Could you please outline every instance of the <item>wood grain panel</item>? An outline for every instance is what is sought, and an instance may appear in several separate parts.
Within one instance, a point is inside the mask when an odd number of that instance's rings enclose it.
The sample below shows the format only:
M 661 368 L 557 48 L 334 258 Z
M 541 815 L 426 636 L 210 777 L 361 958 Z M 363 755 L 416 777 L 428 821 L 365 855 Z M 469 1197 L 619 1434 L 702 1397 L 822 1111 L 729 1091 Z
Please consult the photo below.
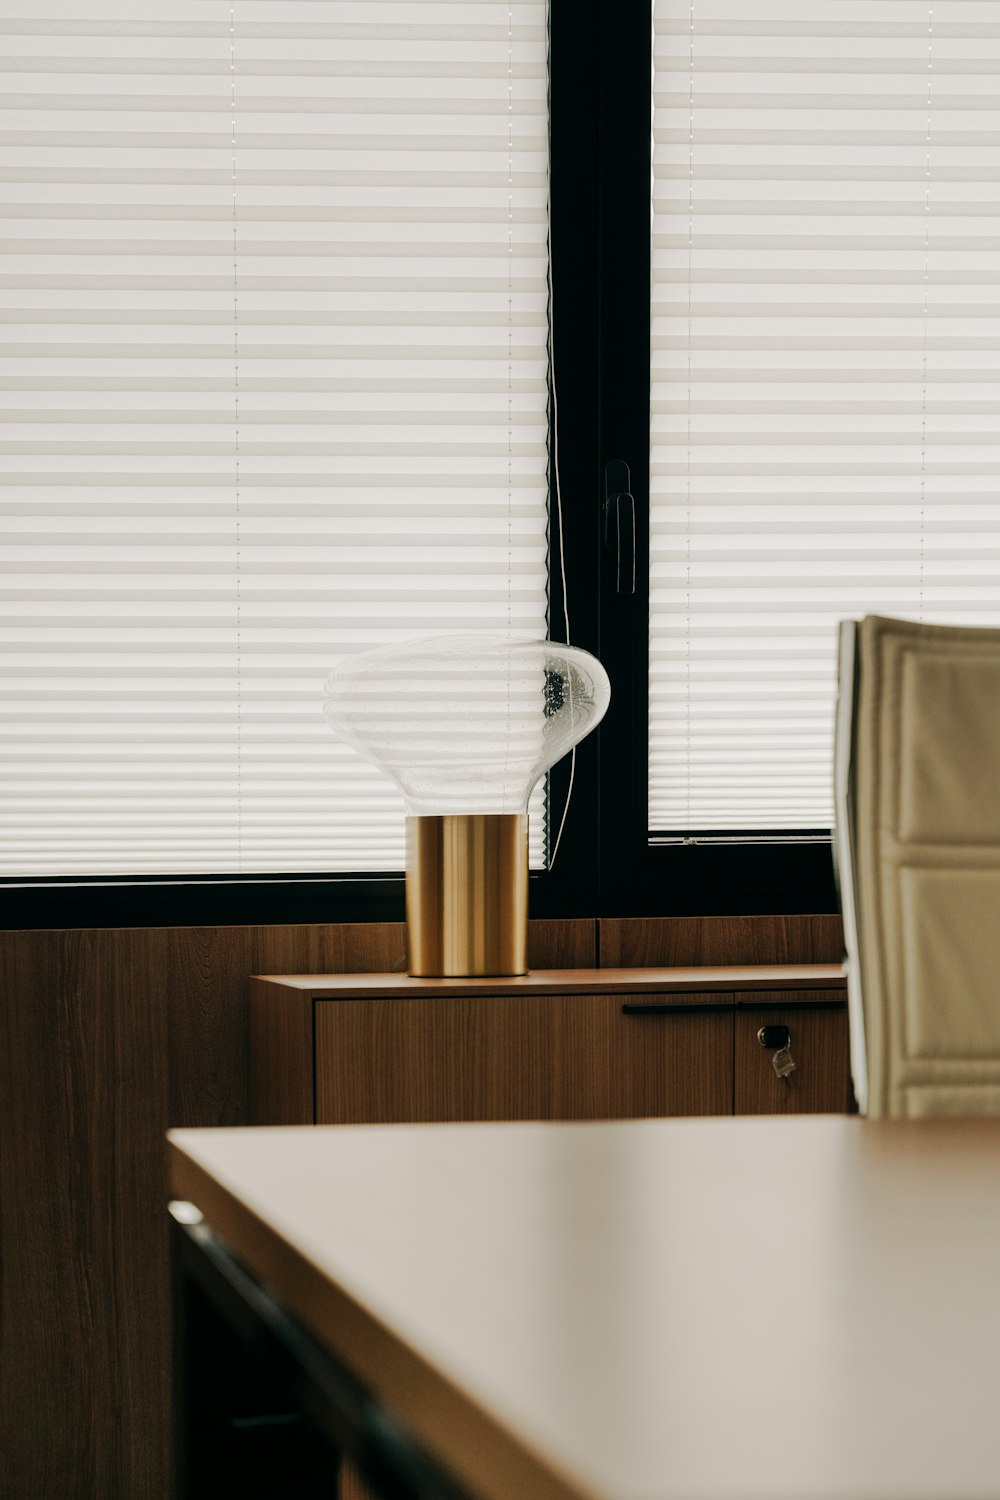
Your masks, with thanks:
M 605 967 L 809 963 L 839 963 L 845 954 L 840 916 L 820 915 L 719 917 L 601 918 L 599 923 L 600 965 Z
M 318 973 L 405 972 L 406 934 L 405 923 L 356 924 L 248 929 L 253 944 L 251 973 Z M 530 920 L 527 954 L 531 968 L 592 967 L 596 962 L 596 919 Z
M 736 1114 L 848 1113 L 850 1097 L 850 1070 L 848 1046 L 848 1022 L 846 1009 L 783 1009 L 779 1006 L 763 1008 L 750 1005 L 736 1014 L 735 1026 L 734 1071 L 735 1110 Z M 761 1026 L 787 1026 L 791 1037 L 791 1054 L 797 1069 L 786 1081 L 779 1078 L 773 1069 L 773 1051 L 762 1048 L 756 1033 Z
M 531 969 L 590 968 L 597 964 L 597 919 L 529 920 L 528 941 L 528 961 Z
M 82 932 L 6 934 L 0 947 L 3 1078 L 0 1096 L 3 1246 L 2 1297 L 3 1359 L 0 1363 L 0 1491 L 7 1500 L 52 1500 L 57 1497 L 161 1497 L 171 1482 L 165 1414 L 169 1413 L 169 1350 L 166 1342 L 167 1267 L 163 1221 L 167 1076 L 166 1013 L 149 999 L 155 984 L 148 951 L 133 933 Z
M 164 1205 L 167 1183 L 163 1137 L 170 1125 L 171 1017 L 167 1007 L 157 1003 L 165 982 L 158 953 L 143 930 L 103 933 L 102 969 L 94 991 L 113 998 L 114 1049 L 95 1048 L 92 1076 L 103 1076 L 111 1096 L 105 1098 L 84 1079 L 82 1087 L 88 1107 L 104 1114 L 109 1157 L 95 1149 L 92 1164 L 96 1202 L 108 1202 L 112 1229 L 104 1245 L 96 1247 L 95 1264 L 110 1266 L 113 1291 L 110 1305 L 97 1305 L 94 1315 L 105 1331 L 105 1356 L 110 1378 L 106 1387 L 87 1370 L 101 1428 L 114 1432 L 116 1451 L 110 1467 L 116 1482 L 95 1489 L 116 1496 L 159 1496 L 172 1478 L 172 1397 L 169 1240 Z
M 316 1118 L 319 1123 L 423 1122 L 457 1120 L 591 1119 L 732 1112 L 732 1014 L 623 1016 L 620 996 L 555 996 L 444 997 L 422 1000 L 345 1000 L 316 1002 Z
M 405 970 L 405 923 L 352 923 L 338 924 L 248 928 L 251 938 L 251 973 L 362 972 L 387 972 Z
M 249 1123 L 272 1125 L 313 1124 L 314 1120 L 313 1000 L 309 994 L 279 986 L 254 978 L 250 985 L 250 1046 Z
M 169 1123 L 186 1126 L 247 1124 L 246 1093 L 248 1054 L 244 1026 L 246 979 L 251 967 L 253 929 L 236 927 L 142 930 L 141 947 L 154 969 L 152 1000 L 169 1018 Z M 142 995 L 137 1002 L 148 1003 Z

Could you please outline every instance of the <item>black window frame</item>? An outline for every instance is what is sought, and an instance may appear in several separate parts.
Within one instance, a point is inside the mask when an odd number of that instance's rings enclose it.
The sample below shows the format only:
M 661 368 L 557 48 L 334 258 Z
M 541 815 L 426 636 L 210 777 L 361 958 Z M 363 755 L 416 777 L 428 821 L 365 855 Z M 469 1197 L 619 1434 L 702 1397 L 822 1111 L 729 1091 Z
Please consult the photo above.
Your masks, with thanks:
M 651 0 L 550 0 L 551 320 L 555 398 L 550 390 L 549 633 L 563 640 L 563 586 L 567 595 L 572 641 L 600 656 L 612 680 L 612 703 L 603 726 L 576 751 L 571 802 L 554 868 L 530 875 L 530 909 L 533 917 L 753 914 L 837 911 L 830 842 L 777 837 L 688 838 L 652 843 L 647 834 L 649 363 Z M 4 883 L 4 927 L 234 925 L 403 920 L 405 882 L 401 871 L 370 876 L 256 875 L 34 878 Z M 618 590 L 634 559 L 617 550 L 618 525 L 606 528 L 605 473 L 614 461 L 628 463 L 635 506 L 635 594 Z M 561 820 L 570 778 L 568 758 L 550 773 L 548 795 L 550 843 Z M 556 412 L 562 512 L 561 538 L 552 461 Z
M 598 174 L 600 392 L 599 396 L 600 486 L 614 491 L 627 464 L 635 503 L 635 594 L 619 592 L 619 581 L 630 584 L 631 560 L 612 545 L 602 547 L 599 651 L 613 683 L 613 703 L 601 732 L 601 858 L 600 913 L 607 916 L 764 914 L 838 911 L 831 843 L 828 830 L 809 835 L 739 832 L 651 838 L 648 829 L 649 505 L 650 364 L 650 252 L 652 13 L 651 0 L 602 0 L 596 18 L 601 75 L 598 86 L 601 114 Z M 630 526 L 611 509 L 611 542 Z

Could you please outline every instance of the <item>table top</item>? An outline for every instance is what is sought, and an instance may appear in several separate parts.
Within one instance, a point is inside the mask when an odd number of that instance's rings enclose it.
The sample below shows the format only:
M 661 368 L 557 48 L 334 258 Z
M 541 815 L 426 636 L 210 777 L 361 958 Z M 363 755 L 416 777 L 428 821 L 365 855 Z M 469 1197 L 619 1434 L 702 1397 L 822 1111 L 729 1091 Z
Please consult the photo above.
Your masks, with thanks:
M 173 1196 L 193 1201 L 237 1256 L 406 1423 L 427 1448 L 486 1500 L 996 1500 L 1000 1477 L 1000 1121 L 868 1122 L 840 1116 L 584 1123 L 172 1131 Z
M 524 995 L 618 993 L 622 991 L 655 994 L 683 993 L 692 995 L 725 992 L 843 990 L 847 980 L 843 964 L 786 964 L 780 965 L 710 966 L 658 968 L 603 968 L 534 970 L 523 976 L 425 978 L 399 973 L 369 973 L 253 976 L 256 984 L 277 986 L 314 998 L 407 998 L 425 994 L 482 995 L 515 993 Z

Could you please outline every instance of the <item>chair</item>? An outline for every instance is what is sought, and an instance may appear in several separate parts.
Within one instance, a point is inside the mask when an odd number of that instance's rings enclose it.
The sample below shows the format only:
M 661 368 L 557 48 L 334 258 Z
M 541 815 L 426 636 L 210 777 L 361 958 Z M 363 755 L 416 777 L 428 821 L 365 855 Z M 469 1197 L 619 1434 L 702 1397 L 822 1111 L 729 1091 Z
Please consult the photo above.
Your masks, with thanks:
M 860 1112 L 875 1117 L 1000 1114 L 1000 629 L 939 627 L 874 616 L 842 625 L 835 761 L 836 853 L 845 921 L 852 1071 Z

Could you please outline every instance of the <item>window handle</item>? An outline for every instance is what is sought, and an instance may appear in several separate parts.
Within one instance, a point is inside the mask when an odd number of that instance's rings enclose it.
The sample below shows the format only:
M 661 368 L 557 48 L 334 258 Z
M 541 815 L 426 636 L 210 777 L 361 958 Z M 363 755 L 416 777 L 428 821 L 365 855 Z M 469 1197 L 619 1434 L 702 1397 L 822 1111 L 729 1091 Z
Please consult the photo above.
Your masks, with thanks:
M 612 460 L 605 467 L 604 544 L 615 552 L 616 593 L 634 595 L 636 591 L 636 517 L 635 500 L 631 490 L 629 465 L 624 460 Z

